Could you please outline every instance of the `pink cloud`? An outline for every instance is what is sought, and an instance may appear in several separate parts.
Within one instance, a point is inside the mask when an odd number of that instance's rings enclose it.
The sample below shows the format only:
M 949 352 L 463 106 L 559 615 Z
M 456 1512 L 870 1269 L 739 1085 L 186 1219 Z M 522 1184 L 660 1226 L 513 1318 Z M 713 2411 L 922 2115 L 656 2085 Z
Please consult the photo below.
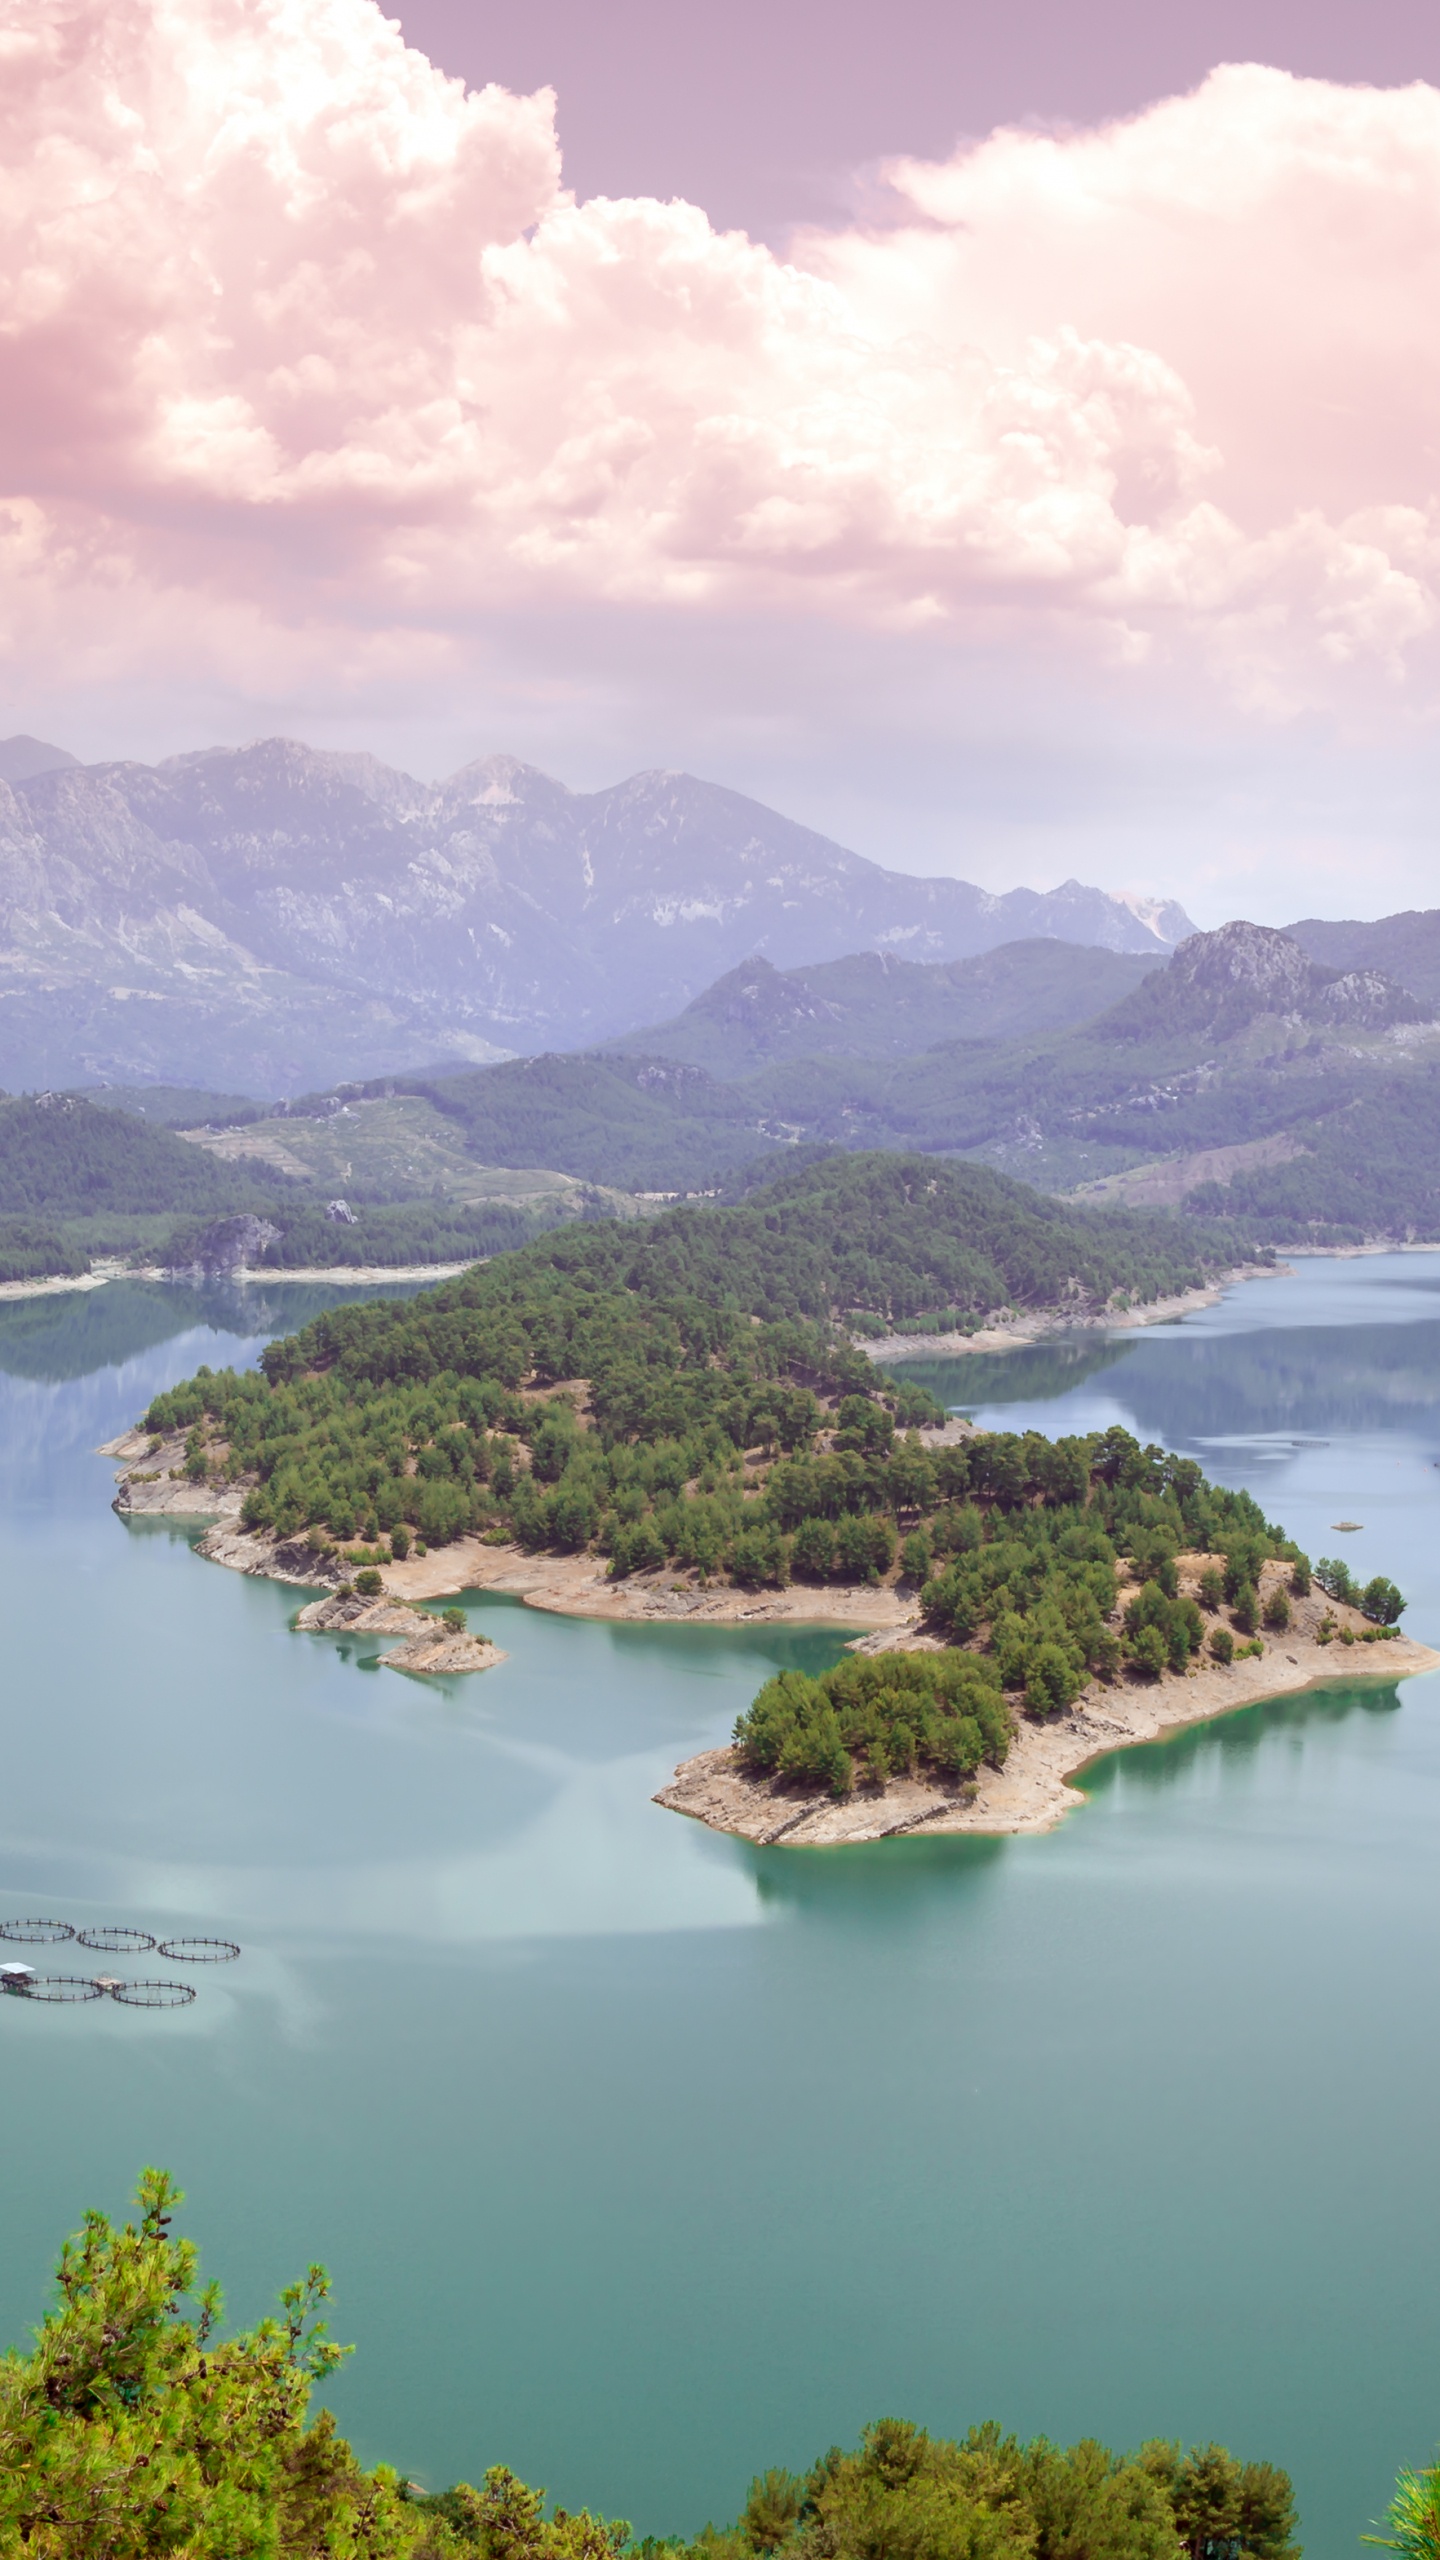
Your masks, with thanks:
M 209 662 L 223 683 L 371 680 L 401 653 L 459 678 L 475 635 L 507 614 L 583 604 L 696 616 L 764 612 L 1015 645 L 1029 628 L 1116 666 L 1196 656 L 1248 701 L 1285 708 L 1409 668 L 1437 621 L 1436 435 L 1440 92 L 1355 90 L 1242 67 L 1124 123 L 1061 138 L 1004 132 L 945 166 L 897 165 L 895 227 L 801 240 L 791 264 L 681 202 L 574 200 L 564 191 L 549 97 L 468 92 L 433 69 L 366 0 L 10 0 L 0 19 L 0 540 L 9 649 L 103 678 L 107 668 Z

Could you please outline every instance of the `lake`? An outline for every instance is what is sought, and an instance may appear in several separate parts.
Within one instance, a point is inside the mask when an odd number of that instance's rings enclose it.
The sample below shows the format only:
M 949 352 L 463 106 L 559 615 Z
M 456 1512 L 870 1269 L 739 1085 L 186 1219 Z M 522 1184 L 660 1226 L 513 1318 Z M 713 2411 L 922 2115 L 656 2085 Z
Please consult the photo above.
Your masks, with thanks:
M 6 1465 L 0 1564 L 9 1652 L 0 1765 L 0 1910 L 236 1937 L 245 1951 L 178 2014 L 0 2004 L 8 2134 L 0 2240 L 0 2332 L 18 2340 L 40 2312 L 57 2243 L 91 2202 L 121 2212 L 142 2162 L 173 2168 L 206 2263 L 246 2321 L 315 2256 L 333 2270 L 335 2332 L 359 2349 L 329 2394 L 358 2449 L 436 2487 L 501 2459 L 555 2494 L 664 2533 L 735 2514 L 758 2468 L 800 2464 L 889 2411 L 951 2433 L 989 2414 L 1027 2435 L 1216 2438 L 1294 2471 L 1308 2550 L 1338 2560 L 1383 2507 L 1396 2465 L 1429 2459 L 1440 2431 L 1440 2036 L 1440 1680 L 1335 1684 L 1109 1760 L 1089 1775 L 1087 1806 L 1043 1839 L 896 1841 L 848 1851 L 757 1851 L 652 1806 L 677 1759 L 720 1739 L 773 1665 L 834 1660 L 835 1631 L 621 1627 L 557 1619 L 487 1595 L 471 1611 L 511 1658 L 484 1678 L 425 1684 L 375 1667 L 375 1646 L 293 1634 L 297 1594 L 199 1563 L 175 1527 L 120 1522 L 97 1446 L 198 1363 L 243 1362 L 325 1301 L 313 1288 L 204 1292 L 125 1285 L 0 1309 Z M 1401 1583 L 1412 1633 L 1440 1642 L 1440 1258 L 1315 1259 L 1174 1325 L 908 1369 L 991 1424 L 1068 1432 L 1119 1422 L 1245 1487 L 1308 1548 Z

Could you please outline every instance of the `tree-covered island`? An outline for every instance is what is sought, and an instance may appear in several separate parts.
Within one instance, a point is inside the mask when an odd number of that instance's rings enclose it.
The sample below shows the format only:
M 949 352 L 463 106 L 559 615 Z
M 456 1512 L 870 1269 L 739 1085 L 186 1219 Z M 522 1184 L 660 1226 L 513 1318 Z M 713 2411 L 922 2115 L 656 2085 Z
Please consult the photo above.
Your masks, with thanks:
M 501 1552 L 574 1559 L 588 1591 L 814 1595 L 811 1616 L 868 1595 L 903 1649 L 768 1683 L 736 1729 L 734 1765 L 753 1786 L 873 1799 L 915 1779 L 960 1800 L 985 1767 L 1004 1767 L 1017 1729 L 1064 1718 L 1086 1694 L 1166 1684 L 1194 1669 L 1258 1662 L 1269 1645 L 1347 1648 L 1394 1630 L 1404 1602 L 1383 1577 L 1356 1591 L 1339 1565 L 1315 1569 L 1247 1494 L 1210 1484 L 1196 1465 L 1114 1430 L 1082 1438 L 970 1431 L 857 1348 L 858 1323 L 912 1321 L 939 1307 L 965 1321 L 1007 1305 L 1085 1313 L 1198 1285 L 1214 1273 L 1175 1221 L 1071 1212 L 979 1167 L 850 1155 L 800 1165 L 738 1205 L 682 1207 L 643 1225 L 570 1228 L 410 1301 L 341 1307 L 264 1351 L 258 1373 L 206 1372 L 155 1399 L 144 1421 L 152 1440 L 130 1482 L 180 1477 L 195 1502 L 237 1505 L 252 1564 L 343 1587 L 356 1572 L 377 1578 L 423 1550 L 454 1548 L 457 1588 Z

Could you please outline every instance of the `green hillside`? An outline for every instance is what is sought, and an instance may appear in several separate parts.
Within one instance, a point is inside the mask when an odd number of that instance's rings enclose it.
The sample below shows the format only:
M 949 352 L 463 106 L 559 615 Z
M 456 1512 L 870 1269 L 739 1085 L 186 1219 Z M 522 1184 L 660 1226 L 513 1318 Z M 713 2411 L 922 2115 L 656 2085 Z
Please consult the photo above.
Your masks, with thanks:
M 728 1172 L 783 1142 L 788 1132 L 773 1126 L 745 1089 L 721 1085 L 697 1068 L 660 1058 L 547 1055 L 434 1079 L 403 1079 L 401 1090 L 423 1094 L 463 1133 L 465 1147 L 479 1162 L 502 1166 L 544 1166 L 631 1193 L 670 1193 L 711 1188 Z
M 296 1159 L 292 1172 L 254 1152 L 229 1159 L 121 1108 L 103 1107 L 82 1096 L 44 1094 L 0 1102 L 0 1282 L 84 1274 L 101 1255 L 175 1269 L 231 1267 L 238 1259 L 258 1269 L 398 1267 L 467 1261 L 518 1247 L 557 1218 L 605 1213 L 609 1206 L 573 1184 L 538 1179 L 519 1198 L 499 1196 L 475 1167 L 474 1197 L 434 1197 L 429 1162 L 413 1184 L 398 1178 L 354 1185 L 343 1215 L 330 1208 L 332 1193 Z M 257 1134 L 244 1128 L 232 1133 L 237 1144 Z
M 166 1212 L 222 1213 L 274 1199 L 276 1183 L 258 1186 L 252 1178 L 216 1164 L 168 1131 L 71 1094 L 44 1094 L 0 1102 L 0 1215 L 39 1214 L 51 1219 L 104 1213 L 154 1216 Z
M 982 1168 L 861 1155 L 796 1167 L 738 1207 L 681 1207 L 645 1223 L 562 1230 L 412 1301 L 337 1308 L 263 1354 L 260 1373 L 203 1375 L 156 1398 L 145 1420 L 152 1434 L 184 1433 L 192 1474 L 244 1485 L 247 1524 L 322 1549 L 354 1539 L 403 1553 L 413 1532 L 435 1544 L 472 1530 L 573 1551 L 596 1544 L 618 1576 L 674 1559 L 681 1569 L 755 1585 L 802 1576 L 867 1580 L 894 1567 L 898 1526 L 926 1536 L 925 1570 L 968 1492 L 989 1499 L 962 1450 L 931 1459 L 896 1434 L 942 1414 L 927 1395 L 880 1376 L 846 1338 L 858 1321 L 880 1326 L 937 1310 L 962 1323 L 1001 1303 L 1076 1311 L 1192 1285 L 1236 1251 L 1234 1235 L 1162 1218 L 1073 1212 Z M 1270 1536 L 1247 1497 L 1216 1496 L 1238 1531 Z M 1067 1502 L 1083 1497 L 1089 1457 L 1065 1476 Z

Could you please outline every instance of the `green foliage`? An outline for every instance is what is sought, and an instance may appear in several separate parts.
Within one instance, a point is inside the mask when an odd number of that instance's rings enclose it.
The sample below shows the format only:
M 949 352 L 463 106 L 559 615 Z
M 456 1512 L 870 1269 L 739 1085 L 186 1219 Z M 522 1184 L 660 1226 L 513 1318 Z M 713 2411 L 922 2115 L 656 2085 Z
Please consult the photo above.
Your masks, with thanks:
M 1266 1241 L 1346 1244 L 1378 1237 L 1435 1238 L 1440 1230 L 1440 1072 L 1432 1065 L 1401 1074 L 1377 1076 L 1372 1065 L 1362 1064 L 1348 1076 L 1329 1078 L 1318 1110 L 1304 1093 L 1282 1088 L 1289 1107 L 1272 1122 L 1291 1127 L 1300 1149 L 1289 1161 L 1239 1174 L 1224 1190 L 1209 1183 L 1187 1195 L 1186 1210 L 1204 1217 L 1218 1214 L 1243 1217 Z
M 272 1205 L 277 1194 L 294 1188 L 274 1174 L 263 1178 L 220 1164 L 195 1145 L 122 1112 L 104 1110 L 74 1094 L 44 1094 L 0 1101 L 0 1213 L 54 1217 L 98 1211 L 219 1213 Z
M 1366 1617 L 1383 1626 L 1397 1625 L 1407 1604 L 1395 1584 L 1386 1577 L 1376 1575 L 1365 1586 L 1358 1603 Z
M 40 2560 L 388 2560 L 696 2560 L 1238 2560 L 1299 2560 L 1288 2476 L 1210 2445 L 1191 2452 L 1160 2442 L 1118 2458 L 1090 2440 L 1069 2448 L 1006 2436 L 992 2422 L 951 2443 L 894 2418 L 875 2422 L 852 2454 L 833 2447 L 804 2477 L 772 2469 L 755 2480 L 737 2525 L 683 2542 L 636 2544 L 629 2524 L 557 2509 L 500 2464 L 482 2482 L 425 2495 L 385 2464 L 366 2472 L 311 2395 L 343 2357 L 322 2325 L 329 2280 L 318 2265 L 282 2294 L 279 2316 L 226 2339 L 217 2288 L 198 2288 L 194 2245 L 171 2235 L 178 2193 L 163 2172 L 141 2177 L 136 2219 L 119 2230 L 93 2211 L 60 2257 L 59 2298 L 30 2352 L 0 2359 L 0 2549 Z M 1436 2476 L 1401 2473 L 1382 2545 L 1409 2560 L 1440 2560 Z
M 839 1319 L 866 1297 L 887 1317 L 969 1277 L 981 1305 L 998 1289 L 1039 1304 L 1143 1275 L 1056 1208 L 978 1169 L 853 1156 L 796 1165 L 731 1208 L 684 1207 L 642 1224 L 570 1225 L 416 1299 L 336 1308 L 263 1353 L 260 1374 L 204 1371 L 152 1403 L 148 1428 L 185 1434 L 185 1463 L 196 1479 L 242 1485 L 245 1524 L 280 1539 L 332 1540 L 362 1563 L 473 1533 L 535 1549 L 599 1550 L 616 1580 L 666 1567 L 759 1590 L 801 1582 L 877 1583 L 894 1572 L 899 1542 L 932 1630 L 953 1646 L 985 1647 L 1000 1678 L 1037 1716 L 1063 1712 L 1093 1675 L 1183 1669 L 1202 1641 L 1198 1610 L 1178 1593 L 1176 1557 L 1182 1548 L 1224 1553 L 1232 1592 L 1289 1549 L 1249 1497 L 1207 1484 L 1198 1467 L 1116 1430 L 1060 1440 L 1001 1431 L 927 1447 L 915 1427 L 942 1414 L 923 1388 L 891 1382 L 855 1349 Z M 1141 1587 L 1116 1634 L 1117 1559 L 1128 1554 Z
M 1373 1621 L 1384 1626 L 1397 1625 L 1407 1605 L 1394 1583 L 1382 1576 L 1376 1576 L 1363 1587 L 1356 1583 L 1343 1559 L 1322 1558 L 1314 1568 L 1314 1579 L 1329 1597 L 1356 1608 Z
M 518 1167 L 544 1166 L 631 1192 L 671 1192 L 711 1188 L 724 1171 L 752 1161 L 771 1144 L 758 1128 L 756 1106 L 741 1089 L 716 1083 L 698 1068 L 656 1059 L 550 1054 L 432 1079 L 397 1079 L 397 1090 L 424 1096 L 456 1126 L 468 1150 L 483 1164 Z
M 323 2495 L 336 2552 L 362 2549 L 356 2531 L 370 2511 L 399 2510 L 393 2474 L 362 2475 L 326 2418 L 306 2429 L 308 2392 L 341 2359 L 318 2317 L 329 2283 L 318 2266 L 282 2296 L 281 2317 L 227 2342 L 219 2339 L 220 2299 L 213 2285 L 194 2296 L 196 2257 L 191 2243 L 170 2237 L 177 2192 L 163 2172 L 147 2171 L 140 2182 L 136 2221 L 119 2230 L 94 2211 L 64 2249 L 58 2270 L 60 2301 L 45 2321 L 32 2356 L 9 2355 L 0 2366 L 0 2548 L 23 2546 L 42 2560 L 109 2560 L 112 2554 L 180 2552 L 189 2560 L 239 2560 L 273 2552 L 315 2494 Z
M 753 1774 L 806 1785 L 828 1784 L 835 1796 L 847 1795 L 856 1783 L 885 1784 L 889 1776 L 921 1769 L 952 1782 L 973 1776 L 984 1758 L 1003 1766 L 1012 1728 L 994 1665 L 966 1651 L 895 1653 L 848 1659 L 816 1679 L 786 1671 L 768 1681 L 734 1727 L 734 1739 L 742 1764 Z
M 464 1611 L 458 1607 L 452 1606 L 443 1610 L 441 1623 L 446 1633 L 452 1636 L 461 1636 L 467 1632 L 467 1621 Z
M 0 1216 L 0 1283 L 24 1281 L 47 1276 L 81 1276 L 90 1269 L 90 1255 L 41 1221 L 32 1218 Z
M 1388 2533 L 1372 2533 L 1361 2538 L 1364 2542 L 1400 2554 L 1400 2560 L 1440 2560 L 1440 2465 L 1417 2472 L 1404 2468 L 1399 2472 L 1386 2517 Z
M 1233 1634 L 1229 1628 L 1223 1625 L 1218 1625 L 1210 1631 L 1208 1642 L 1211 1653 L 1218 1662 L 1228 1665 L 1235 1657 L 1235 1643 Z
M 1288 2475 L 1268 2464 L 1244 2464 L 1213 2444 L 1190 2453 L 1163 2443 L 1144 2446 L 1138 2455 L 1118 2458 L 1091 2440 L 1063 2449 L 1042 2438 L 1026 2444 L 988 2423 L 956 2442 L 937 2439 L 899 2419 L 882 2419 L 868 2428 L 854 2454 L 833 2447 L 803 2480 L 775 2471 L 756 2481 L 738 2525 L 729 2535 L 704 2535 L 693 2549 L 715 2560 L 747 2560 L 747 2555 L 794 2554 L 794 2560 L 1187 2560 L 1299 2560 Z M 1406 2560 L 1423 2560 L 1418 2546 Z
M 1253 1584 L 1245 1581 L 1235 1592 L 1231 1612 L 1232 1623 L 1238 1632 L 1247 1637 L 1254 1637 L 1257 1628 L 1259 1613 L 1257 1593 Z
M 559 1201 L 529 1209 L 505 1203 L 354 1197 L 351 1223 L 333 1220 L 302 1183 L 259 1161 L 227 1162 L 178 1137 L 157 1119 L 137 1116 L 136 1103 L 111 1108 L 77 1094 L 0 1099 L 0 1280 L 85 1273 L 95 1252 L 135 1254 L 178 1270 L 207 1262 L 206 1240 L 219 1221 L 246 1213 L 262 1217 L 279 1232 L 256 1252 L 256 1266 L 279 1271 L 319 1267 L 397 1267 L 472 1260 L 521 1247 L 562 1213 Z

